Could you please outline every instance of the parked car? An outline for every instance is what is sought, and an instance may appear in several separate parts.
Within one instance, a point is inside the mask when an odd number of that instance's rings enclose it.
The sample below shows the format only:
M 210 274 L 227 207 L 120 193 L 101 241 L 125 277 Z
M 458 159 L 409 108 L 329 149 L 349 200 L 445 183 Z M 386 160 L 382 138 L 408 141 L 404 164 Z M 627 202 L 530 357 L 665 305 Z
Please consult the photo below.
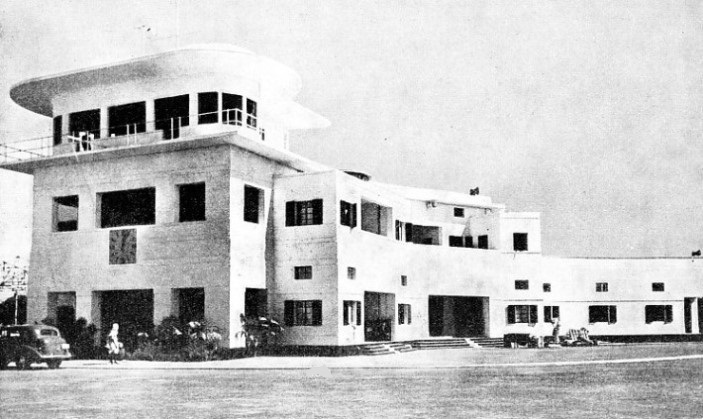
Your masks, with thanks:
M 61 336 L 57 328 L 50 326 L 38 324 L 39 325 L 13 325 L 0 327 L 0 369 L 5 369 L 9 363 L 14 361 L 18 369 L 27 369 L 34 363 L 41 363 L 46 362 L 50 369 L 58 368 L 63 360 L 71 358 L 70 347 Z

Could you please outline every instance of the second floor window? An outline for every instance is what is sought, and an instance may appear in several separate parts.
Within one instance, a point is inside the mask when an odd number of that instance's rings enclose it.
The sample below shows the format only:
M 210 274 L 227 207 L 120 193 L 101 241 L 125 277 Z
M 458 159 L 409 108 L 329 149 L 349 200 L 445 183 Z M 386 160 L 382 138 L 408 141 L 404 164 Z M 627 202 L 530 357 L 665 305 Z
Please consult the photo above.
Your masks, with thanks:
M 654 282 L 656 283 L 652 283 L 652 291 L 655 292 L 663 292 L 665 291 L 665 287 L 664 283 L 658 282 Z
M 296 266 L 294 269 L 294 278 L 297 280 L 308 280 L 312 279 L 312 266 Z
M 57 197 L 53 199 L 53 231 L 59 232 L 74 231 L 78 230 L 78 220 L 79 198 L 76 194 L 71 196 Z
M 323 221 L 323 199 L 313 199 L 315 200 L 303 201 L 290 201 L 286 202 L 286 226 L 320 225 Z
M 528 290 L 529 288 L 529 280 L 515 280 L 515 289 L 518 290 Z
M 600 282 L 596 283 L 596 292 L 608 292 L 608 283 L 606 282 Z
M 537 313 L 537 305 L 509 305 L 507 308 L 507 324 L 525 323 L 534 324 L 538 322 Z
M 356 227 L 357 223 L 357 205 L 344 201 L 340 201 L 340 224 L 343 225 L 348 226 L 352 228 Z
M 179 222 L 200 221 L 205 221 L 205 183 L 199 183 L 178 185 L 179 197 Z

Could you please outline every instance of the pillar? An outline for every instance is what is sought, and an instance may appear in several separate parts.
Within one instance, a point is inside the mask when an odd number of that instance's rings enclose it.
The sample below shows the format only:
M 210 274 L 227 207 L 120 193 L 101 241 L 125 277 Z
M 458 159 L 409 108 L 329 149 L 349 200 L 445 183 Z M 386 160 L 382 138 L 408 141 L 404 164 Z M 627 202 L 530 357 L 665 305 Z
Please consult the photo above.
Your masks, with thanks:
M 155 287 L 153 290 L 154 307 L 153 308 L 153 321 L 155 326 L 161 324 L 162 320 L 172 314 L 171 310 L 172 304 L 172 290 L 168 287 Z
M 155 130 L 155 115 L 154 100 L 148 100 L 145 102 L 146 120 L 146 131 L 151 132 Z
M 100 110 L 100 131 L 99 136 L 100 138 L 104 138 L 109 137 L 109 131 L 108 108 L 106 107 L 101 107 Z

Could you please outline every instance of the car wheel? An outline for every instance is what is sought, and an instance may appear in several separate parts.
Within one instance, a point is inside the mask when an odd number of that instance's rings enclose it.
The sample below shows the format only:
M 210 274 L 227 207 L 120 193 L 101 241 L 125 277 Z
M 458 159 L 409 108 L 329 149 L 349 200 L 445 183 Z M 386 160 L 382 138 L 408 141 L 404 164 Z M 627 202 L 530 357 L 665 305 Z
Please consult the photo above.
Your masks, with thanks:
M 62 361 L 60 360 L 55 360 L 53 361 L 47 361 L 47 366 L 48 364 L 49 369 L 58 369 L 60 366 Z
M 25 355 L 19 355 L 15 360 L 15 362 L 17 369 L 21 370 L 25 370 L 29 369 L 31 364 L 31 360 Z

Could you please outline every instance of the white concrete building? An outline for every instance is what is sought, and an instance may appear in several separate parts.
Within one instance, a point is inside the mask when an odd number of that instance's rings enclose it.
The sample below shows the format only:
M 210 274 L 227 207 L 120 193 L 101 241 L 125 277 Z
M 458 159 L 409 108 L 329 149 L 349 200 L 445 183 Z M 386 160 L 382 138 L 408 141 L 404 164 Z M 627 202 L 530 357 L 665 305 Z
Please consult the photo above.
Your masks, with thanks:
M 500 337 L 507 333 L 526 333 L 558 316 L 568 326 L 589 328 L 594 336 L 699 335 L 703 290 L 703 259 L 566 259 L 541 256 L 539 213 L 511 213 L 485 196 L 381 184 L 360 173 L 347 173 L 315 163 L 288 151 L 289 130 L 326 127 L 327 120 L 293 101 L 302 83 L 290 68 L 240 48 L 206 44 L 113 64 L 29 80 L 14 87 L 10 94 L 17 104 L 54 120 L 53 137 L 9 145 L 0 168 L 34 175 L 34 203 L 28 319 L 84 317 L 99 327 L 116 321 L 129 326 L 126 334 L 146 329 L 172 314 L 186 320 L 206 317 L 223 329 L 229 347 L 239 347 L 240 315 L 269 314 L 286 323 L 285 345 L 343 346 L 368 342 L 416 340 L 435 336 Z

